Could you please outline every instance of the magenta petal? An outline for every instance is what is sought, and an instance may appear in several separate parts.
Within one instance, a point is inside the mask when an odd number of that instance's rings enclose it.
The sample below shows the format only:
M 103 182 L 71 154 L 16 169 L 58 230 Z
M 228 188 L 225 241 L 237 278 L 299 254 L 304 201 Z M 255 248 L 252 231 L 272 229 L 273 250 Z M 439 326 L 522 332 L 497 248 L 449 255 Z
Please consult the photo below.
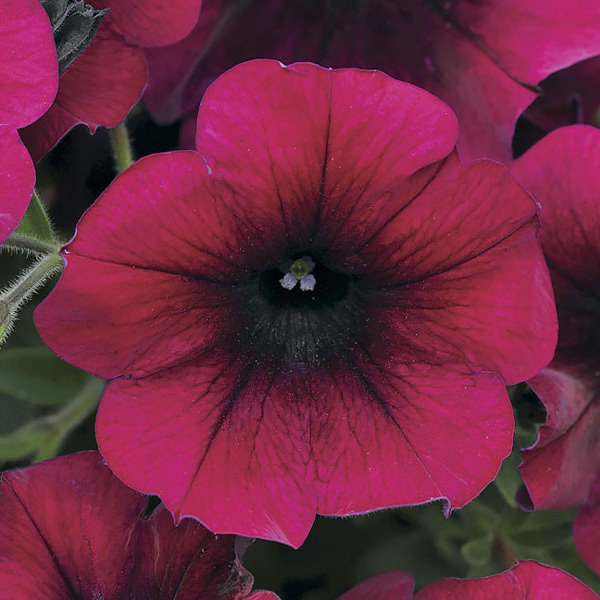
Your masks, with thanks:
M 156 492 L 177 516 L 195 515 L 212 530 L 280 540 L 295 546 L 302 544 L 316 513 L 338 515 L 364 512 L 377 507 L 419 503 L 445 497 L 451 506 L 463 506 L 494 478 L 502 459 L 510 452 L 513 427 L 512 413 L 502 382 L 495 376 L 462 376 L 429 368 L 416 375 L 414 367 L 392 375 L 361 364 L 329 368 L 327 373 L 299 372 L 275 374 L 273 367 L 244 366 L 244 361 L 226 363 L 211 355 L 204 362 L 136 380 L 117 380 L 109 385 L 96 420 L 98 443 L 110 466 L 137 489 Z M 460 444 L 454 438 L 460 430 Z
M 186 36 L 196 24 L 200 11 L 202 0 L 178 0 L 174 2 L 170 0 L 133 0 L 93 0 L 89 2 L 96 8 L 110 8 L 110 14 L 120 32 L 129 43 L 138 46 L 160 46 L 177 42 Z
M 0 123 L 9 124 L 18 128 L 29 124 L 41 116 L 50 106 L 56 95 L 58 84 L 58 62 L 52 29 L 49 19 L 38 0 L 3 0 L 0 6 L 0 69 Z
M 476 579 L 445 579 L 436 581 L 427 585 L 415 595 L 415 600 L 524 600 L 546 600 L 550 598 L 554 600 L 597 600 L 598 596 L 588 587 L 576 578 L 564 571 L 532 561 L 523 561 L 504 573 Z
M 229 536 L 215 536 L 195 521 L 188 520 L 176 527 L 170 514 L 160 505 L 147 520 L 144 515 L 149 500 L 125 486 L 113 475 L 96 452 L 85 452 L 41 463 L 24 469 L 4 473 L 0 485 L 0 507 L 3 517 L 0 527 L 0 579 L 2 583 L 1 597 L 16 600 L 71 598 L 101 598 L 108 600 L 127 598 L 150 598 L 156 600 L 195 600 L 200 597 L 240 600 L 247 597 L 252 585 L 252 576 L 240 565 L 239 556 L 248 542 Z
M 530 381 L 531 386 L 545 404 L 548 414 L 547 422 L 540 430 L 540 436 L 534 447 L 524 452 L 524 461 L 521 470 L 535 508 L 567 508 L 594 500 L 593 486 L 600 472 L 600 443 L 597 432 L 600 422 L 600 402 L 598 398 L 600 303 L 598 299 L 600 288 L 597 275 L 600 270 L 600 208 L 596 192 L 600 184 L 600 132 L 592 127 L 578 126 L 555 130 L 514 163 L 513 171 L 541 204 L 541 237 L 543 249 L 549 264 L 559 314 L 559 338 L 556 356 L 549 366 Z
M 600 504 L 594 504 L 580 510 L 577 515 L 574 525 L 574 540 L 576 548 L 579 553 L 588 566 L 600 576 L 600 554 L 598 550 L 600 547 Z
M 97 453 L 84 453 L 3 474 L 0 486 L 0 502 L 3 518 L 0 539 L 0 569 L 3 592 L 9 591 L 11 600 L 28 600 L 32 598 L 95 597 L 113 599 L 125 583 L 124 579 L 131 568 L 133 557 L 129 543 L 135 546 L 138 522 L 147 502 L 145 498 L 129 489 L 113 476 Z
M 359 584 L 340 596 L 338 600 L 413 600 L 414 578 L 407 573 L 399 571 L 391 571 L 374 576 Z
M 146 83 L 146 67 L 144 58 L 140 49 L 127 43 L 109 27 L 104 22 L 90 45 L 60 77 L 58 93 L 55 102 L 47 113 L 23 131 L 23 138 L 36 162 L 54 146 L 75 124 L 84 123 L 93 133 L 98 126 L 114 127 L 124 120 L 132 107 L 140 98 Z
M 30 157 L 17 132 L 12 126 L 0 125 L 0 244 L 4 241 L 16 227 L 25 212 L 31 198 L 35 181 L 35 171 Z

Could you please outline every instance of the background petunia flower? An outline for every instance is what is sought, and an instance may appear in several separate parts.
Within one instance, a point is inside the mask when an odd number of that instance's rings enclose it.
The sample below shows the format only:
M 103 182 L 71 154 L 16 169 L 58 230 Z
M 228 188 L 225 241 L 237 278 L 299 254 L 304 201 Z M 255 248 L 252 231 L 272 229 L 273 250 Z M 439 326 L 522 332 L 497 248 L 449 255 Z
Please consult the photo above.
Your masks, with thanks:
M 463 160 L 485 157 L 506 160 L 511 158 L 511 141 L 516 120 L 537 95 L 536 84 L 553 72 L 600 53 L 600 3 L 588 0 L 573 0 L 566 12 L 563 0 L 490 0 L 484 2 L 403 0 L 374 0 L 346 2 L 314 0 L 205 0 L 201 17 L 192 33 L 180 43 L 165 48 L 146 50 L 150 73 L 149 86 L 143 98 L 158 121 L 167 122 L 194 111 L 206 86 L 226 69 L 244 60 L 267 57 L 287 62 L 312 61 L 329 66 L 375 68 L 425 88 L 449 103 L 456 113 L 461 126 L 458 146 Z
M 559 339 L 556 354 L 552 362 L 528 382 L 547 408 L 547 418 L 533 447 L 524 451 L 521 471 L 525 484 L 519 495 L 521 504 L 531 509 L 569 508 L 590 504 L 575 521 L 576 543 L 587 562 L 600 572 L 600 565 L 597 560 L 597 546 L 591 546 L 588 540 L 600 535 L 591 515 L 597 515 L 597 504 L 600 500 L 600 440 L 597 433 L 600 426 L 600 204 L 598 193 L 600 182 L 600 130 L 587 126 L 573 126 L 553 131 L 513 164 L 513 172 L 541 204 L 541 241 L 551 274 L 559 314 Z
M 339 600 L 521 600 L 546 600 L 550 598 L 554 600 L 597 600 L 598 596 L 586 585 L 565 571 L 532 561 L 522 561 L 510 569 L 500 574 L 474 579 L 440 579 L 427 585 L 413 596 L 414 580 L 410 574 L 400 571 L 390 571 L 376 575 L 359 584 L 340 596 Z
M 414 596 L 415 600 L 547 600 L 598 600 L 598 595 L 579 580 L 568 573 L 559 569 L 532 561 L 522 561 L 510 569 L 497 575 L 474 579 L 442 579 L 429 584 Z M 393 600 L 391 597 L 380 600 Z
M 100 126 L 114 127 L 124 120 L 132 107 L 140 98 L 147 82 L 147 68 L 141 47 L 170 44 L 179 40 L 188 34 L 197 21 L 202 0 L 142 0 L 89 0 L 88 4 L 97 9 L 110 8 L 109 12 L 102 22 L 92 42 L 76 60 L 62 73 L 57 97 L 49 111 L 39 120 L 22 132 L 23 138 L 36 162 L 58 142 L 71 128 L 80 123 L 86 124 L 92 133 Z
M 546 424 L 541 427 L 539 437 L 533 448 L 523 453 L 524 462 L 521 470 L 530 498 L 520 498 L 531 507 L 544 509 L 574 507 L 593 501 L 596 494 L 594 490 L 600 471 L 600 442 L 597 433 L 600 422 L 600 401 L 598 394 L 600 379 L 600 203 L 597 192 L 600 182 L 600 131 L 588 126 L 574 126 L 553 131 L 513 164 L 513 172 L 541 204 L 541 241 L 551 274 L 559 314 L 559 340 L 556 354 L 551 364 L 528 382 L 543 402 L 548 414 Z
M 0 483 L 0 582 L 0 600 L 61 600 L 65 598 L 100 598 L 107 600 L 127 598 L 161 600 L 195 600 L 202 598 L 222 598 L 226 600 L 272 600 L 275 596 L 265 592 L 251 593 L 253 578 L 239 562 L 239 550 L 248 542 L 231 536 L 215 536 L 193 520 L 186 520 L 176 527 L 169 512 L 161 505 L 146 518 L 148 499 L 123 485 L 111 472 L 97 452 L 84 452 L 41 463 L 22 469 L 3 473 Z
M 29 155 L 18 136 L 16 129 L 25 126 L 37 119 L 49 108 L 56 94 L 58 82 L 58 62 L 50 23 L 38 0 L 4 0 L 0 5 L 0 49 L 2 57 L 0 64 L 0 244 L 4 241 L 17 225 L 25 211 L 31 197 L 35 180 L 34 168 Z
M 483 161 L 464 169 L 453 151 L 457 120 L 447 106 L 426 92 L 377 72 L 325 69 L 308 63 L 285 67 L 276 61 L 256 60 L 231 69 L 207 91 L 198 115 L 197 151 L 148 156 L 117 178 L 79 223 L 77 237 L 63 250 L 67 267 L 56 289 L 37 310 L 36 322 L 41 335 L 55 352 L 81 367 L 111 380 L 96 418 L 99 447 L 116 474 L 136 489 L 158 494 L 178 518 L 192 514 L 213 530 L 281 540 L 296 546 L 303 542 L 316 514 L 343 515 L 443 498 L 447 510 L 464 505 L 492 480 L 511 447 L 514 420 L 504 386 L 533 375 L 550 360 L 555 344 L 555 313 L 547 271 L 538 245 L 535 205 L 503 166 Z M 313 275 L 313 290 L 281 284 L 288 272 L 299 279 Z

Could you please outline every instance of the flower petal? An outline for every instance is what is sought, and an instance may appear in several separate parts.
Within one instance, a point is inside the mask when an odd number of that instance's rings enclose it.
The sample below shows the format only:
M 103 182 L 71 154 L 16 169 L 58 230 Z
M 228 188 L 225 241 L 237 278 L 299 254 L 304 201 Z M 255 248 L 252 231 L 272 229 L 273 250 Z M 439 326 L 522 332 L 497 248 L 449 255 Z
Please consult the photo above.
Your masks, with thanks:
M 212 530 L 279 540 L 297 547 L 304 541 L 316 513 L 340 516 L 389 506 L 420 503 L 439 498 L 448 499 L 448 505 L 463 506 L 495 477 L 503 458 L 510 452 L 513 427 L 512 412 L 502 382 L 494 375 L 460 375 L 425 367 L 399 368 L 382 373 L 375 365 L 329 364 L 326 370 L 301 369 L 283 370 L 277 365 L 252 362 L 250 358 L 219 358 L 213 350 L 203 361 L 140 379 L 116 380 L 109 385 L 96 419 L 98 445 L 111 466 L 136 489 L 158 494 L 177 517 L 194 515 Z M 460 430 L 460 445 L 453 437 Z
M 3 0 L 0 6 L 0 51 L 2 58 L 0 65 L 0 123 L 13 125 L 18 128 L 29 124 L 41 116 L 50 106 L 56 95 L 58 84 L 58 62 L 52 29 L 49 19 L 38 0 Z
M 597 432 L 600 421 L 600 405 L 598 390 L 600 339 L 597 332 L 600 326 L 600 290 L 597 274 L 600 270 L 600 206 L 597 199 L 597 190 L 600 185 L 600 132 L 586 125 L 555 130 L 514 163 L 513 172 L 535 196 L 542 206 L 540 213 L 542 245 L 549 265 L 558 307 L 559 323 L 559 338 L 556 356 L 550 365 L 530 381 L 531 386 L 545 404 L 548 418 L 534 447 L 524 452 L 524 464 L 520 467 L 534 508 L 566 508 L 593 500 L 593 485 L 600 471 L 600 443 Z
M 522 561 L 509 570 L 499 574 L 475 579 L 442 579 L 426 585 L 422 590 L 415 595 L 415 600 L 521 600 L 525 598 L 529 600 L 546 600 L 550 597 L 554 600 L 597 600 L 598 596 L 588 587 L 573 576 L 562 570 L 532 561 Z
M 391 571 L 376 575 L 357 585 L 350 590 L 339 597 L 339 600 L 413 600 L 414 578 L 407 573 L 399 571 Z
M 11 125 L 0 125 L 0 245 L 16 227 L 26 210 L 32 195 L 35 179 L 35 171 L 30 157 L 17 132 Z
M 0 488 L 0 504 L 3 517 L 0 539 L 0 574 L 3 590 L 13 600 L 28 600 L 32 598 L 95 597 L 114 598 L 116 591 L 122 589 L 133 562 L 132 548 L 136 543 L 138 521 L 146 505 L 146 498 L 129 489 L 113 476 L 97 453 L 85 453 L 2 474 Z
M 60 77 L 58 94 L 50 111 L 33 124 L 24 130 L 24 142 L 31 145 L 32 154 L 37 161 L 50 149 L 76 124 L 85 123 L 93 133 L 98 126 L 114 127 L 124 120 L 132 107 L 140 98 L 146 83 L 146 67 L 143 54 L 139 48 L 129 45 L 107 25 L 108 17 L 100 27 L 90 45 Z
M 109 8 L 111 17 L 115 22 L 119 31 L 129 43 L 139 46 L 161 46 L 179 41 L 189 33 L 198 19 L 202 0 L 178 0 L 174 3 L 170 0 L 108 0 L 91 0 L 91 4 L 96 8 Z

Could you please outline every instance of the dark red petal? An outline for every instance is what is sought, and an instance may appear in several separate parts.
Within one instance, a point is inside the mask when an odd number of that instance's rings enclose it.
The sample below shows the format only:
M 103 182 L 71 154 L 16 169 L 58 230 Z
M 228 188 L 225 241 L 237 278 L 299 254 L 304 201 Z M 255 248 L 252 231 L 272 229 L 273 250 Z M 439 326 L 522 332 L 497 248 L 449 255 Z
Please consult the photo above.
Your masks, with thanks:
M 415 595 L 415 600 L 524 600 L 546 600 L 550 598 L 554 600 L 597 600 L 598 596 L 588 587 L 573 576 L 562 570 L 531 561 L 522 561 L 511 569 L 500 574 L 482 578 L 468 580 L 452 579 L 445 579 L 436 581 L 427 585 Z
M 541 204 L 541 240 L 550 268 L 559 313 L 559 340 L 556 356 L 550 365 L 529 382 L 546 406 L 548 418 L 534 447 L 524 453 L 523 476 L 535 508 L 565 508 L 594 500 L 593 484 L 600 472 L 600 443 L 597 432 L 600 421 L 600 405 L 598 391 L 600 340 L 597 332 L 600 325 L 600 287 L 597 274 L 600 270 L 600 206 L 596 195 L 600 182 L 600 132 L 591 127 L 578 126 L 555 130 L 514 163 L 513 171 Z
M 0 125 L 0 245 L 16 227 L 25 212 L 31 198 L 35 181 L 35 171 L 30 157 L 17 132 L 11 125 Z
M 18 128 L 29 124 L 41 116 L 50 106 L 56 95 L 58 84 L 58 62 L 51 25 L 49 19 L 38 0 L 3 0 L 0 6 L 0 53 L 2 57 L 0 64 L 0 123 L 13 125 Z
M 150 598 L 154 600 L 197 600 L 201 598 L 222 598 L 226 600 L 235 600 L 246 598 L 251 589 L 253 581 L 252 575 L 244 569 L 238 559 L 238 547 L 243 552 L 248 542 L 232 536 L 215 536 L 193 519 L 185 519 L 176 527 L 171 514 L 161 504 L 151 515 L 141 532 L 139 543 L 140 552 L 129 580 L 129 588 L 134 591 L 134 598 Z
M 195 25 L 199 15 L 202 0 L 178 0 L 174 2 L 170 0 L 123 0 L 91 0 L 90 4 L 97 8 L 110 8 L 110 15 L 116 24 L 119 31 L 129 43 L 139 46 L 160 46 L 174 43 L 185 37 Z
M 339 600 L 413 600 L 414 578 L 407 573 L 399 571 L 391 571 L 374 576 L 359 584 L 340 596 Z
M 467 364 L 473 370 L 488 369 L 501 373 L 509 384 L 521 381 L 535 373 L 551 359 L 556 343 L 556 317 L 547 269 L 539 246 L 534 204 L 505 168 L 495 164 L 482 162 L 463 168 L 454 155 L 442 163 L 420 171 L 402 184 L 378 194 L 352 184 L 340 188 L 345 198 L 357 198 L 357 216 L 335 220 L 336 213 L 326 202 L 322 228 L 336 244 L 326 250 L 334 265 L 355 271 L 366 302 L 374 308 L 374 327 L 381 323 L 381 332 L 390 325 L 400 341 L 397 346 L 411 349 L 412 355 L 430 356 L 432 348 L 453 362 Z
M 124 590 L 134 557 L 133 549 L 137 542 L 137 527 L 147 501 L 144 497 L 132 491 L 115 478 L 97 453 L 89 452 L 53 460 L 23 469 L 4 473 L 0 487 L 0 511 L 2 515 L 2 534 L 0 538 L 0 578 L 3 592 L 12 600 L 29 600 L 33 598 L 101 597 L 110 600 L 117 599 Z
M 575 520 L 574 527 L 574 540 L 576 548 L 579 553 L 588 566 L 600 576 L 600 554 L 598 550 L 600 547 L 600 504 L 594 504 L 580 510 Z
M 32 154 L 37 161 L 48 151 L 76 124 L 84 122 L 93 133 L 98 126 L 114 127 L 124 120 L 130 110 L 140 98 L 146 83 L 147 74 L 145 60 L 140 49 L 129 45 L 104 22 L 89 46 L 60 77 L 58 93 L 50 111 L 24 131 L 24 141 L 31 146 Z
M 450 154 L 456 140 L 457 128 L 455 117 L 447 106 L 422 90 L 395 80 L 382 73 L 353 70 L 330 70 L 310 64 L 297 64 L 286 67 L 276 61 L 256 60 L 232 69 L 218 80 L 205 95 L 199 110 L 196 137 L 197 150 L 206 158 L 211 169 L 237 190 L 247 189 L 248 200 L 261 203 L 261 209 L 281 215 L 283 209 L 288 223 L 310 220 L 315 211 L 332 210 L 330 206 L 317 206 L 321 199 L 335 193 L 337 208 L 342 215 L 353 206 L 343 204 L 343 185 L 348 186 L 350 177 L 355 187 L 367 186 L 373 194 L 388 189 L 419 169 Z M 321 189 L 323 174 L 326 181 Z
M 58 285 L 47 300 L 38 307 L 35 314 L 36 326 L 50 348 L 79 366 L 104 378 L 117 377 L 124 374 L 138 376 L 156 371 L 181 362 L 203 350 L 211 348 L 221 338 L 228 327 L 235 328 L 235 318 L 228 307 L 231 303 L 231 292 L 225 287 L 180 274 L 101 261 L 72 254 L 67 256 L 67 266 Z M 80 341 L 85 329 L 85 344 Z M 56 331 L 56 322 L 60 322 L 60 331 Z M 113 295 L 118 293 L 118 306 Z
M 137 489 L 159 495 L 176 516 L 194 515 L 214 531 L 275 539 L 298 547 L 304 540 L 316 513 L 342 515 L 445 498 L 451 506 L 463 506 L 494 478 L 504 457 L 510 452 L 513 427 L 512 411 L 501 381 L 493 375 L 465 375 L 436 367 L 398 365 L 382 372 L 374 365 L 343 363 L 322 369 L 283 370 L 278 366 L 242 357 L 219 358 L 214 351 L 200 363 L 169 370 L 138 380 L 118 380 L 110 383 L 99 411 L 96 425 L 99 447 L 116 473 Z

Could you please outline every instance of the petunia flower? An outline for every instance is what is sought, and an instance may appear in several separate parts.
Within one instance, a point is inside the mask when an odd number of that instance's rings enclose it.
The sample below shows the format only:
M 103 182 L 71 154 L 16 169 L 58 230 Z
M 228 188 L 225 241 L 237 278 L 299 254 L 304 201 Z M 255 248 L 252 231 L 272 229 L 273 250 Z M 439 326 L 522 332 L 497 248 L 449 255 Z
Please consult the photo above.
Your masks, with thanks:
M 326 69 L 306 63 L 286 67 L 276 61 L 256 60 L 231 69 L 207 91 L 198 115 L 197 150 L 144 157 L 116 179 L 79 223 L 77 236 L 63 251 L 67 267 L 56 289 L 37 310 L 36 323 L 45 342 L 62 357 L 104 378 L 112 379 L 102 400 L 95 427 L 100 450 L 117 475 L 137 490 L 158 494 L 177 518 L 194 515 L 212 530 L 280 540 L 297 547 L 305 539 L 316 514 L 345 515 L 443 498 L 446 511 L 463 506 L 493 479 L 512 442 L 513 416 L 504 386 L 531 376 L 550 360 L 555 344 L 555 314 L 548 275 L 538 244 L 535 205 L 502 165 L 482 161 L 464 169 L 453 151 L 457 133 L 456 118 L 445 104 L 422 90 L 377 72 Z M 282 285 L 282 273 L 299 260 L 299 271 L 314 275 L 313 289 Z
M 576 520 L 575 529 L 578 548 L 583 548 L 584 557 L 600 573 L 600 564 L 584 549 L 590 545 L 582 539 L 600 535 L 591 525 L 589 514 L 596 514 L 598 509 L 594 505 L 600 502 L 600 440 L 597 433 L 600 425 L 600 206 L 598 191 L 600 184 L 600 130 L 587 126 L 573 126 L 553 131 L 513 164 L 513 172 L 541 203 L 541 241 L 549 266 L 557 303 L 559 320 L 559 339 L 556 354 L 550 365 L 528 382 L 545 405 L 548 416 L 533 447 L 524 451 L 521 472 L 526 486 L 519 494 L 520 503 L 530 509 L 557 509 L 590 505 Z
M 15 130 L 37 120 L 50 106 L 56 94 L 58 79 L 58 66 L 55 47 L 49 20 L 38 0 L 4 0 L 0 5 L 0 49 L 2 57 L 0 64 L 0 244 L 14 230 L 24 213 L 31 197 L 35 180 L 35 173 L 31 159 Z
M 233 536 L 215 536 L 193 520 L 186 520 L 176 527 L 169 512 L 161 505 L 147 518 L 148 498 L 126 487 L 113 475 L 97 452 L 84 452 L 40 463 L 26 468 L 3 473 L 0 483 L 0 600 L 62 600 L 66 598 L 117 600 L 121 598 L 163 600 L 194 600 L 201 598 L 222 598 L 226 600 L 274 600 L 275 596 L 266 592 L 251 593 L 253 578 L 240 564 L 240 552 L 248 542 Z
M 475 579 L 442 579 L 429 584 L 414 596 L 414 600 L 546 600 L 595 600 L 599 598 L 595 592 L 579 580 L 568 573 L 560 569 L 527 560 L 520 562 L 509 570 L 499 574 Z M 384 597 L 380 600 L 393 600 L 392 596 Z
M 546 424 L 541 427 L 539 437 L 533 448 L 524 452 L 521 470 L 529 495 L 520 499 L 533 508 L 545 509 L 575 507 L 593 501 L 596 495 L 594 489 L 600 473 L 600 442 L 597 433 L 600 423 L 600 336 L 600 204 L 597 193 L 600 182 L 600 131 L 588 126 L 574 126 L 553 131 L 513 164 L 513 172 L 541 204 L 541 241 L 551 273 L 559 314 L 559 340 L 556 354 L 551 364 L 528 382 L 545 405 L 548 415 Z
M 424 87 L 447 102 L 456 112 L 461 126 L 458 146 L 463 160 L 485 157 L 506 160 L 511 158 L 511 142 L 516 119 L 538 94 L 536 84 L 552 73 L 581 60 L 600 54 L 600 4 L 589 0 L 573 0 L 566 11 L 564 0 L 490 0 L 479 2 L 430 0 L 365 0 L 353 2 L 292 0 L 205 0 L 201 17 L 191 34 L 178 44 L 146 51 L 150 75 L 144 100 L 157 120 L 167 122 L 194 111 L 207 85 L 229 67 L 248 59 L 269 57 L 285 62 L 310 61 L 337 67 L 378 68 L 395 77 Z
M 89 46 L 83 52 L 61 75 L 57 97 L 49 111 L 39 120 L 21 133 L 36 163 L 72 128 L 79 123 L 85 123 L 92 133 L 100 126 L 115 127 L 124 120 L 132 107 L 140 98 L 147 82 L 147 70 L 142 47 L 172 44 L 187 35 L 198 19 L 201 0 L 121 0 L 89 0 L 85 3 L 96 9 L 110 9 Z
M 573 576 L 562 570 L 532 561 L 522 561 L 510 569 L 500 574 L 473 579 L 443 579 L 432 582 L 413 596 L 414 580 L 410 574 L 400 571 L 390 571 L 371 577 L 340 596 L 338 600 L 524 600 L 546 600 L 550 598 L 554 600 L 598 600 L 598 596 L 588 587 Z

